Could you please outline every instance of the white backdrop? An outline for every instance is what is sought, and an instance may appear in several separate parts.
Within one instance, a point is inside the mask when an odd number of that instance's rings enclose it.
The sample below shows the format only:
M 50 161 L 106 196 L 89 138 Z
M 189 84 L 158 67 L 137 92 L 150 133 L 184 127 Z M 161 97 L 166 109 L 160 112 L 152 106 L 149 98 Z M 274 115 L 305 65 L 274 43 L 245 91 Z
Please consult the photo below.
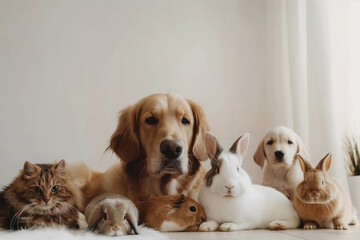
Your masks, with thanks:
M 160 92 L 175 92 L 193 100 L 203 107 L 213 131 L 225 148 L 244 132 L 251 132 L 250 147 L 244 165 L 254 180 L 260 180 L 260 169 L 253 163 L 252 156 L 262 136 L 271 128 L 280 124 L 292 127 L 303 137 L 313 162 L 317 162 L 328 151 L 336 153 L 335 176 L 345 181 L 341 153 L 341 131 L 344 126 L 351 129 L 345 122 L 360 122 L 358 102 L 360 98 L 355 86 L 359 87 L 359 50 L 360 28 L 358 22 L 360 14 L 360 2 L 356 0 L 287 1 L 281 0 L 230 0 L 226 1 L 210 0 L 153 0 L 149 1 L 133 0 L 110 1 L 92 0 L 38 0 L 34 1 L 0 0 L 0 187 L 10 182 L 26 160 L 39 163 L 52 162 L 63 158 L 70 162 L 84 161 L 92 168 L 103 171 L 117 161 L 116 156 L 104 151 L 115 128 L 119 110 L 147 95 Z M 344 2 L 353 4 L 348 7 Z

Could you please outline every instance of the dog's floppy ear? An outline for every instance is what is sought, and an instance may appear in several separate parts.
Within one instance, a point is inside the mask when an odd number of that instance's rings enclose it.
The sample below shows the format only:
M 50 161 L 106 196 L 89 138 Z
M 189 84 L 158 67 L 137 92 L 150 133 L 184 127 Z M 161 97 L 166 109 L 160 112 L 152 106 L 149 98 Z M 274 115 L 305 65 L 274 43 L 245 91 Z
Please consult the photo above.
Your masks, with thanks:
M 296 134 L 294 135 L 296 135 L 297 147 L 297 154 L 299 154 L 305 159 L 309 159 L 309 155 L 305 147 L 304 143 L 300 137 Z M 296 156 L 295 157 L 296 159 Z
M 134 105 L 126 108 L 120 112 L 117 129 L 116 130 L 111 137 L 108 148 L 115 152 L 120 159 L 126 162 L 129 162 L 136 159 L 138 157 L 140 150 L 140 144 L 138 139 L 137 118 L 138 113 L 137 107 Z
M 263 168 L 266 157 L 264 149 L 264 138 L 259 144 L 257 149 L 253 157 L 254 160 L 256 164 L 258 164 L 261 168 L 261 169 Z
M 201 161 L 204 161 L 208 159 L 208 156 L 205 144 L 205 133 L 209 131 L 209 126 L 206 120 L 206 118 L 200 106 L 188 99 L 187 100 L 187 101 L 191 107 L 194 119 L 194 126 L 192 144 L 192 152 L 197 159 Z

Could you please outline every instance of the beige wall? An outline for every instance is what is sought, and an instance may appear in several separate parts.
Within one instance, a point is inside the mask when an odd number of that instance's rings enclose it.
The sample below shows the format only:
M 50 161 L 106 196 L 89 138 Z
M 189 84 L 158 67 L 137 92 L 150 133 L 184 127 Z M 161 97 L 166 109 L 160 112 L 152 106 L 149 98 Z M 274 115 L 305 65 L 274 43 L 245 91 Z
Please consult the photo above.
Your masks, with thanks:
M 266 1 L 260 0 L 225 1 L 156 1 L 142 1 L 136 0 L 116 1 L 75 0 L 59 1 L 46 0 L 38 1 L 0 0 L 0 161 L 1 165 L 0 186 L 9 183 L 27 159 L 32 162 L 52 162 L 63 158 L 69 162 L 84 161 L 96 170 L 104 170 L 117 161 L 115 156 L 104 151 L 115 126 L 119 110 L 147 95 L 160 92 L 175 92 L 194 100 L 202 106 L 215 133 L 226 148 L 242 133 L 250 132 L 252 136 L 245 167 L 254 179 L 258 179 L 260 171 L 252 161 L 252 156 L 260 139 L 267 129 L 266 120 L 267 114 L 263 96 L 265 92 Z

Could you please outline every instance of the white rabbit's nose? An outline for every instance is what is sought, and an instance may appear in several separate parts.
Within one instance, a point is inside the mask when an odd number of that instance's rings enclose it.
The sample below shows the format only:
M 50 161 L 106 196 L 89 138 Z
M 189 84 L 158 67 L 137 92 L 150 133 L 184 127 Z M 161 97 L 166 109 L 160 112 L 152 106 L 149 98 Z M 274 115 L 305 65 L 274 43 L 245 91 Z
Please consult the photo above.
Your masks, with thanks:
M 224 187 L 228 189 L 229 189 L 229 190 L 235 186 L 231 184 L 229 184 Z

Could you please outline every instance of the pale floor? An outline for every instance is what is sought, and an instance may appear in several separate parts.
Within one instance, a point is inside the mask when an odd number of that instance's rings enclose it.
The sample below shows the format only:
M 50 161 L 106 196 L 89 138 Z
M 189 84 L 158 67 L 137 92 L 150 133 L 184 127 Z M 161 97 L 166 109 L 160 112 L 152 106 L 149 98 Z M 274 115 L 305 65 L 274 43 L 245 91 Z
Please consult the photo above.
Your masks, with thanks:
M 173 233 L 165 233 L 169 238 L 171 240 L 228 240 L 269 240 L 298 240 L 302 239 L 307 240 L 360 240 L 360 227 L 351 226 L 349 230 L 331 230 L 327 229 L 313 230 L 304 230 L 300 229 L 292 230 L 275 231 L 265 230 L 251 230 L 231 232 L 189 232 L 183 233 L 179 232 Z

